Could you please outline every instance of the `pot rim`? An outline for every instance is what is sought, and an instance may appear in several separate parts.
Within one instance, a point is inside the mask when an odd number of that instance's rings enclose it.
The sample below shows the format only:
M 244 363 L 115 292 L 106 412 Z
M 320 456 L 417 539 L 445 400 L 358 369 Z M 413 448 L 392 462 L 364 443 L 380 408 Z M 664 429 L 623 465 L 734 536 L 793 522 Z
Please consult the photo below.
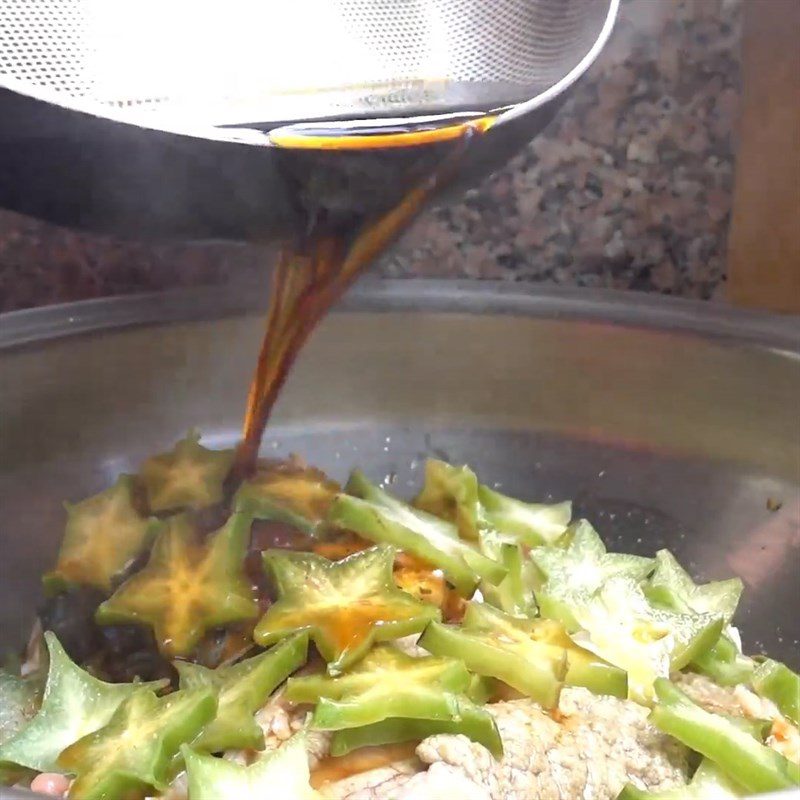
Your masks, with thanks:
M 627 291 L 556 287 L 498 281 L 407 279 L 370 279 L 357 284 L 334 309 L 334 313 L 374 312 L 502 315 L 601 323 L 666 332 L 686 334 L 775 349 L 800 358 L 800 316 L 739 309 L 711 301 L 692 300 Z M 231 316 L 265 313 L 267 292 L 263 281 L 250 281 L 227 287 L 206 286 L 99 298 L 0 313 L 0 351 L 78 335 L 135 326 L 211 320 Z
M 334 313 L 431 313 L 516 316 L 526 318 L 593 323 L 670 333 L 733 344 L 767 348 L 800 360 L 800 316 L 787 316 L 739 309 L 716 303 L 613 290 L 598 290 L 491 281 L 452 281 L 421 279 L 371 279 L 366 279 L 353 289 L 336 308 Z M 225 317 L 263 313 L 266 305 L 265 280 L 227 287 L 203 287 L 108 297 L 9 312 L 0 315 L 0 353 L 70 337 L 140 326 L 212 320 Z M 42 796 L 23 790 L 0 787 L 0 800 L 31 800 Z M 764 800 L 799 800 L 800 792 L 793 790 L 764 796 Z

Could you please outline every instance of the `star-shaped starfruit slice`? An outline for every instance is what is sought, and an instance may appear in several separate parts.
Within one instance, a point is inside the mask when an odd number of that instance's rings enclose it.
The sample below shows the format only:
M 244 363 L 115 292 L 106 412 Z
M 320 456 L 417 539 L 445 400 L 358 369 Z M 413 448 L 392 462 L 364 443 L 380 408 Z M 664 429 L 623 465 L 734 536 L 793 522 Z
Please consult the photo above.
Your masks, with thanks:
M 111 684 L 98 680 L 72 662 L 53 633 L 45 632 L 45 638 L 49 653 L 49 671 L 40 709 L 27 725 L 0 747 L 0 761 L 9 762 L 41 772 L 58 771 L 57 757 L 67 747 L 82 737 L 106 725 L 120 705 L 143 687 L 162 688 L 169 682 L 164 681 L 148 684 Z
M 728 624 L 735 613 L 743 588 L 743 582 L 738 578 L 710 582 L 705 584 L 696 584 L 669 550 L 661 550 L 656 553 L 655 570 L 652 576 L 644 587 L 645 594 L 653 603 L 676 611 L 706 613 L 722 616 Z
M 571 631 L 578 627 L 572 610 L 581 604 L 607 580 L 615 576 L 624 576 L 636 581 L 643 580 L 653 569 L 653 559 L 627 554 L 608 553 L 599 535 L 587 520 L 581 520 L 570 528 L 571 539 L 567 547 L 551 546 L 537 547 L 531 550 L 530 557 L 544 576 L 546 582 L 536 594 L 542 616 L 562 621 Z
M 538 581 L 538 571 L 532 561 L 526 557 L 523 545 L 511 538 L 488 529 L 480 534 L 480 548 L 485 555 L 501 563 L 506 568 L 507 573 L 503 580 L 495 585 L 487 581 L 481 581 L 480 590 L 484 600 L 499 609 L 513 616 L 524 617 L 533 617 L 537 611 L 534 589 Z
M 654 684 L 656 680 L 684 667 L 699 655 L 709 650 L 719 638 L 724 622 L 723 617 L 710 614 L 682 613 L 653 607 L 647 600 L 637 581 L 627 576 L 619 575 L 611 578 L 582 605 L 573 610 L 580 629 L 571 636 L 578 645 L 592 652 L 628 673 L 628 695 L 630 699 L 643 703 L 651 702 L 654 695 Z
M 439 460 L 430 459 L 426 462 L 424 486 L 414 501 L 414 506 L 456 524 L 461 538 L 477 540 L 481 532 L 492 531 L 528 546 L 533 546 L 553 543 L 564 533 L 570 521 L 572 511 L 570 502 L 546 504 L 524 502 L 502 494 L 478 482 L 476 474 L 467 466 L 455 466 Z
M 35 715 L 40 707 L 43 687 L 42 682 L 37 675 L 24 678 L 0 668 L 0 746 L 18 734 Z M 25 770 L 15 765 L 0 761 L 0 784 L 12 784 L 21 778 Z
M 340 490 L 340 486 L 319 470 L 294 462 L 285 462 L 259 468 L 255 475 L 242 483 L 234 498 L 234 507 L 258 519 L 282 522 L 289 524 L 312 536 L 325 523 L 332 501 Z
M 461 539 L 454 524 L 421 510 L 414 508 L 369 482 L 364 474 L 357 470 L 351 474 L 346 488 L 348 493 L 338 495 L 331 506 L 329 521 L 340 528 L 352 531 L 371 541 L 391 545 L 443 571 L 448 580 L 465 596 L 470 595 L 481 578 L 498 583 L 505 575 L 505 568 L 497 562 L 483 555 L 472 544 Z
M 111 488 L 75 504 L 65 504 L 67 519 L 64 535 L 55 568 L 45 576 L 44 582 L 47 589 L 58 590 L 72 583 L 91 586 L 110 593 L 114 581 L 136 557 L 148 547 L 162 526 L 157 519 L 143 517 L 134 506 L 134 477 L 123 474 Z
M 299 732 L 278 749 L 265 753 L 249 766 L 242 766 L 234 762 L 199 753 L 191 747 L 185 745 L 182 750 L 185 761 L 189 785 L 188 795 L 193 800 L 244 800 L 248 798 L 274 798 L 282 800 L 323 800 L 322 796 L 311 788 L 305 735 Z
M 425 464 L 425 477 L 423 486 L 413 503 L 415 507 L 456 524 L 460 536 L 466 539 L 477 540 L 480 527 L 480 505 L 478 497 L 478 480 L 476 474 L 467 466 L 456 466 L 437 459 L 428 459 Z
M 521 543 L 529 546 L 554 544 L 566 531 L 572 515 L 572 505 L 570 500 L 549 504 L 525 502 L 502 494 L 484 485 L 479 485 L 479 498 L 481 506 L 481 524 L 482 528 L 496 531 L 506 536 L 512 537 Z
M 58 758 L 59 769 L 77 776 L 69 791 L 70 800 L 110 800 L 114 798 L 141 797 L 152 790 L 165 791 L 173 777 L 181 745 L 192 741 L 215 715 L 217 702 L 212 688 L 187 691 L 179 691 L 161 698 L 145 688 L 138 690 L 119 706 L 107 725 L 66 748 Z
M 358 740 L 364 742 L 365 731 L 380 732 L 382 741 L 370 741 L 369 744 L 388 744 L 411 740 L 424 729 L 424 736 L 445 732 L 461 734 L 481 743 L 498 755 L 502 753 L 502 744 L 494 721 L 490 714 L 469 700 L 465 693 L 469 690 L 472 678 L 462 662 L 455 659 L 431 656 L 410 657 L 391 645 L 379 645 L 369 652 L 361 661 L 340 677 L 332 678 L 320 675 L 292 679 L 287 683 L 286 698 L 296 702 L 317 703 L 310 725 L 316 729 L 337 731 L 332 742 L 332 755 L 342 755 L 354 747 L 353 737 L 337 733 L 355 729 L 359 730 Z M 409 726 L 405 723 L 412 720 L 419 724 Z M 420 725 L 422 721 L 432 724 Z
M 156 513 L 189 509 L 201 509 L 222 501 L 224 483 L 231 469 L 234 459 L 234 449 L 212 450 L 200 445 L 200 434 L 192 430 L 168 452 L 148 458 L 140 468 L 139 477 L 145 487 L 149 508 Z
M 704 613 L 722 616 L 728 626 L 735 613 L 743 588 L 742 580 L 735 578 L 697 585 L 669 550 L 661 550 L 656 553 L 655 570 L 643 587 L 646 596 L 654 605 L 682 613 Z M 699 655 L 691 664 L 693 670 L 707 675 L 720 685 L 733 685 L 750 682 L 755 662 L 742 654 L 736 633 L 726 628 L 713 648 Z
M 469 668 L 477 674 L 499 679 L 516 689 L 537 699 L 545 705 L 555 702 L 558 686 L 554 690 L 552 679 L 563 680 L 564 685 L 584 687 L 599 695 L 627 697 L 627 676 L 625 672 L 575 644 L 562 624 L 553 620 L 514 617 L 486 604 L 473 602 L 468 605 L 461 627 L 440 626 L 426 633 L 419 643 L 435 652 L 462 657 Z
M 265 565 L 274 577 L 279 598 L 267 611 L 255 628 L 254 638 L 259 645 L 266 646 L 293 633 L 307 631 L 328 664 L 328 674 L 335 675 L 361 658 L 374 642 L 389 640 L 420 632 L 430 620 L 440 618 L 440 609 L 412 597 L 394 585 L 392 569 L 395 552 L 391 547 L 379 546 L 355 554 L 335 563 L 315 554 L 273 550 L 263 553 Z
M 188 656 L 207 630 L 230 623 L 255 618 L 259 611 L 253 588 L 245 574 L 243 564 L 247 552 L 251 520 L 248 516 L 235 512 L 219 530 L 203 540 L 188 517 L 181 515 L 169 518 L 167 527 L 156 539 L 146 566 L 123 583 L 110 598 L 100 605 L 96 613 L 98 624 L 139 623 L 152 628 L 161 651 L 168 657 Z
M 42 697 L 42 688 L 41 681 L 35 676 L 24 678 L 0 669 L 0 745 L 11 739 L 22 730 L 39 709 Z
M 180 677 L 181 689 L 213 688 L 218 698 L 218 710 L 215 718 L 192 744 L 195 750 L 215 753 L 231 749 L 246 749 L 261 750 L 264 746 L 263 732 L 254 717 L 255 712 L 265 704 L 270 694 L 307 660 L 308 636 L 301 634 L 285 640 L 266 652 L 233 665 L 211 669 L 188 662 L 174 662 Z

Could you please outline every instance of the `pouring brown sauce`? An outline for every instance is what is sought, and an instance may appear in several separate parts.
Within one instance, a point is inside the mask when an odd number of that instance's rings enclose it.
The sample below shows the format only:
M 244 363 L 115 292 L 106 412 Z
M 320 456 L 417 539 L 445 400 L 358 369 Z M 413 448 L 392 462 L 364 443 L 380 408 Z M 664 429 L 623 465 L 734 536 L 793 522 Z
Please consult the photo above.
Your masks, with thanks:
M 265 334 L 248 394 L 242 436 L 233 471 L 235 481 L 255 472 L 260 443 L 275 402 L 297 356 L 314 329 L 352 283 L 407 229 L 426 203 L 457 174 L 462 155 L 474 137 L 488 130 L 495 119 L 489 115 L 445 125 L 433 122 L 391 128 L 363 126 L 343 135 L 341 129 L 315 127 L 283 129 L 270 134 L 278 153 L 306 227 L 283 244 L 273 274 Z

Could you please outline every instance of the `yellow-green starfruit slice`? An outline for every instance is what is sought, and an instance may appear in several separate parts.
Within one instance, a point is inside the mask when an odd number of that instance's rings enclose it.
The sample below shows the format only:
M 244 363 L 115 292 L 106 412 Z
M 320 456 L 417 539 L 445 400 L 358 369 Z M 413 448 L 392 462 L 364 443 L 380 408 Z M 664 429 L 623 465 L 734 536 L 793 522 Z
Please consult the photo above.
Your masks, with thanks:
M 584 603 L 575 608 L 574 613 L 580 629 L 571 636 L 577 644 L 628 673 L 628 695 L 630 699 L 645 704 L 652 702 L 656 680 L 684 667 L 697 657 L 711 648 L 719 638 L 724 622 L 723 617 L 706 614 L 675 612 L 651 606 L 638 583 L 631 577 L 618 575 L 605 582 L 603 586 Z
M 234 459 L 234 449 L 212 450 L 200 445 L 200 434 L 192 430 L 168 452 L 151 457 L 144 462 L 139 472 L 139 477 L 145 488 L 150 510 L 155 513 L 205 508 L 221 501 L 224 495 L 224 483 L 230 472 Z
M 462 662 L 455 659 L 431 656 L 412 657 L 389 645 L 378 645 L 344 675 L 334 678 L 319 675 L 290 679 L 286 691 L 287 698 L 294 701 L 317 703 L 310 725 L 315 729 L 338 731 L 368 728 L 393 721 L 380 727 L 382 744 L 408 741 L 421 727 L 405 725 L 408 720 L 449 723 L 449 726 L 427 726 L 431 732 L 450 732 L 463 735 L 484 745 L 499 757 L 502 753 L 502 744 L 493 716 L 465 696 L 471 685 L 471 676 Z M 338 742 L 335 755 L 342 755 L 354 746 L 346 737 Z
M 154 543 L 147 565 L 124 582 L 109 599 L 100 605 L 95 617 L 99 624 L 137 623 L 151 627 L 161 652 L 168 657 L 188 656 L 192 652 L 206 631 L 212 628 L 257 617 L 259 612 L 254 590 L 244 571 L 244 562 L 248 547 L 251 518 L 235 512 L 219 530 L 203 541 L 188 516 L 180 515 L 169 518 L 167 526 Z
M 182 750 L 185 761 L 189 784 L 189 797 L 193 800 L 242 800 L 268 797 L 283 800 L 323 800 L 322 796 L 311 788 L 305 735 L 299 732 L 278 749 L 263 754 L 252 764 L 245 766 L 223 759 L 199 753 L 191 747 L 185 745 Z
M 310 535 L 314 535 L 324 525 L 332 502 L 340 490 L 339 485 L 319 470 L 289 462 L 258 469 L 255 475 L 242 483 L 234 497 L 234 508 L 250 514 L 256 519 L 267 520 L 287 523 Z
M 545 578 L 544 584 L 536 594 L 541 616 L 561 621 L 571 630 L 578 628 L 573 609 L 582 604 L 608 580 L 616 576 L 624 576 L 636 581 L 642 580 L 654 569 L 653 559 L 627 554 L 609 553 L 597 532 L 587 520 L 581 520 L 570 527 L 571 540 L 567 547 L 553 546 L 534 547 L 530 552 L 531 558 Z
M 194 750 L 216 753 L 231 749 L 245 749 L 260 750 L 264 748 L 264 735 L 254 716 L 255 712 L 264 706 L 270 694 L 307 660 L 308 635 L 299 634 L 281 642 L 266 652 L 233 665 L 211 669 L 188 662 L 174 662 L 180 677 L 180 689 L 196 689 L 209 687 L 216 691 L 218 698 L 218 708 L 216 716 L 192 744 Z
M 150 684 L 110 684 L 97 679 L 72 662 L 53 633 L 45 632 L 45 638 L 49 652 L 49 671 L 40 709 L 27 725 L 0 747 L 0 761 L 6 761 L 41 772 L 59 771 L 56 759 L 64 749 L 86 735 L 106 725 L 120 705 L 143 687 L 163 688 L 168 681 L 162 681 Z
M 72 584 L 88 585 L 110 594 L 115 579 L 150 545 L 163 524 L 159 520 L 142 516 L 134 506 L 135 479 L 129 475 L 121 475 L 113 486 L 100 493 L 75 504 L 65 504 L 67 519 L 64 535 L 55 568 L 44 577 L 45 588 L 56 591 Z
M 59 754 L 58 765 L 61 771 L 77 775 L 69 791 L 69 800 L 106 800 L 143 797 L 154 790 L 164 792 L 173 778 L 181 745 L 193 741 L 215 714 L 217 703 L 212 688 L 176 692 L 161 698 L 146 689 L 139 689 L 120 705 L 107 725 L 75 742 Z
M 328 664 L 328 674 L 335 675 L 361 658 L 375 642 L 391 640 L 422 631 L 430 620 L 441 618 L 439 609 L 412 597 L 394 585 L 392 570 L 395 552 L 391 547 L 377 546 L 334 562 L 314 554 L 272 550 L 264 552 L 264 563 L 275 579 L 279 598 L 267 611 L 255 628 L 254 637 L 257 643 L 266 646 L 293 633 L 307 631 Z

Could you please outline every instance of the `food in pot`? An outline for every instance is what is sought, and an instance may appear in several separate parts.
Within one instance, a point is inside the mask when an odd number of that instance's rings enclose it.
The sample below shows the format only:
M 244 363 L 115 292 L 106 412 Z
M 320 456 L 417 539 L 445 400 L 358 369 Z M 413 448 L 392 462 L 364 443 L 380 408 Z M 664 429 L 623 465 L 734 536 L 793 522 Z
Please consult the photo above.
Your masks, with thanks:
M 459 796 L 469 800 L 537 800 L 743 797 L 800 785 L 800 678 L 788 665 L 743 653 L 733 621 L 743 586 L 737 578 L 698 585 L 667 550 L 650 558 L 611 552 L 587 520 L 572 520 L 570 503 L 539 504 L 506 497 L 486 487 L 469 467 L 429 461 L 424 485 L 412 502 L 404 502 L 356 470 L 344 488 L 301 461 L 259 462 L 250 477 L 236 476 L 233 451 L 211 451 L 193 434 L 97 496 L 68 505 L 62 547 L 43 583 L 46 598 L 25 655 L 0 671 L 0 780 L 69 800 L 234 800 L 269 796 L 287 800 L 405 800 Z

